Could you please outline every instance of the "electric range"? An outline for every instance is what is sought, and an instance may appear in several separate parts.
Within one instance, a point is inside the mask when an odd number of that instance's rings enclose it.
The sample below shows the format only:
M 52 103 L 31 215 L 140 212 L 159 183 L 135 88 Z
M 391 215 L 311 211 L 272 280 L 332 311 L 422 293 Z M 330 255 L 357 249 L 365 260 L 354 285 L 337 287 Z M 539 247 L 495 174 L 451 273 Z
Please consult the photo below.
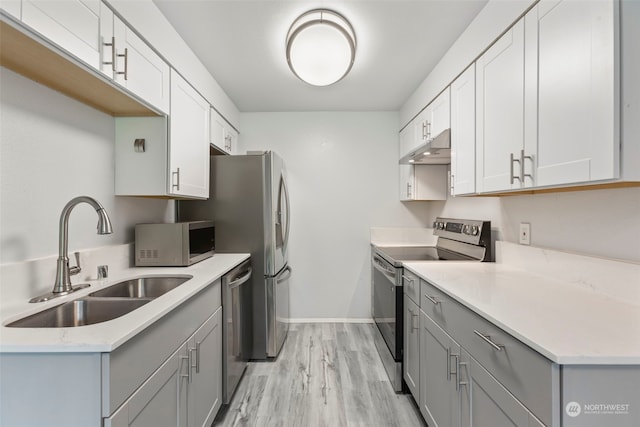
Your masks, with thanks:
M 402 263 L 408 261 L 459 261 L 480 262 L 493 261 L 491 246 L 491 221 L 467 220 L 438 217 L 433 224 L 434 234 L 438 236 L 437 244 L 433 246 L 374 246 L 372 253 L 372 316 L 377 326 L 376 346 L 395 391 L 399 392 L 405 390 L 402 377 L 403 341 L 403 270 Z

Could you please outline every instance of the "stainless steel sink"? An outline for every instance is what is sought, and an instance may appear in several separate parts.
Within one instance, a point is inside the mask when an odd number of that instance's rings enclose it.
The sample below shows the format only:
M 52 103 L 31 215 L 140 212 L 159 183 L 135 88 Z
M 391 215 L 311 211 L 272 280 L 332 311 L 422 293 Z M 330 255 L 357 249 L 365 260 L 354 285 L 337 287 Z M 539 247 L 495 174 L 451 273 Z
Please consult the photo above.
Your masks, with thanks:
M 7 325 L 8 327 L 41 328 L 73 327 L 96 324 L 117 318 L 126 314 L 151 301 L 151 298 L 127 299 L 106 299 L 86 297 L 71 301 L 18 320 Z
M 135 299 L 140 298 L 156 298 L 176 288 L 193 277 L 191 276 L 154 276 L 152 277 L 143 277 L 132 279 L 114 284 L 104 289 L 91 293 L 90 296 L 95 297 L 112 297 L 131 298 Z

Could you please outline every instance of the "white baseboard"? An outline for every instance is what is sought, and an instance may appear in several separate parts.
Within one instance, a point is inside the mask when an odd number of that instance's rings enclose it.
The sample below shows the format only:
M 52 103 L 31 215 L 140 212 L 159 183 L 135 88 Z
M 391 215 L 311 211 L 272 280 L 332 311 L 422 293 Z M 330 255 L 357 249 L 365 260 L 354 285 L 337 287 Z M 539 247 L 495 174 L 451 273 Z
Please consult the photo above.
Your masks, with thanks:
M 369 318 L 291 318 L 287 323 L 373 323 L 373 319 Z

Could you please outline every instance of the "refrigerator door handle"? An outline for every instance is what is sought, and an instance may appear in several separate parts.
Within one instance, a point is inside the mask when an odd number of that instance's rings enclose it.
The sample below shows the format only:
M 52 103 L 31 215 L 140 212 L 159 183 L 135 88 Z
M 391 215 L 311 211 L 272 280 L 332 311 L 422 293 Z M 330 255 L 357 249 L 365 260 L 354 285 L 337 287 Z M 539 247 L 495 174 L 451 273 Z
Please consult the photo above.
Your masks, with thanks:
M 290 266 L 286 266 L 276 277 L 276 283 L 279 283 L 287 280 L 291 277 L 292 273 L 292 269 Z
M 283 174 L 281 177 L 281 186 L 283 190 L 280 196 L 284 195 L 284 198 L 286 210 L 286 223 L 284 229 L 284 235 L 282 236 L 283 240 L 283 253 L 286 253 L 288 245 L 289 232 L 290 226 L 290 209 L 288 189 Z

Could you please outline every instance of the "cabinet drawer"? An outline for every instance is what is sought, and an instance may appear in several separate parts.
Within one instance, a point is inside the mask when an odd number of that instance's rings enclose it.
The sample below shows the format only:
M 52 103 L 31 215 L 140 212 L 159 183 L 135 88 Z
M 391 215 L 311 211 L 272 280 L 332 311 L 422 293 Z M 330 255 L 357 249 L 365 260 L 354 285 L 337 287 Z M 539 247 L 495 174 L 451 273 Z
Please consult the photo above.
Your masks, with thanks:
M 416 305 L 420 306 L 420 280 L 418 276 L 411 272 L 406 269 L 403 269 L 403 290 L 404 294 L 408 296 Z
M 421 310 L 443 329 L 455 339 L 453 328 L 453 319 L 459 315 L 459 311 L 466 309 L 446 294 L 422 279 L 420 293 L 420 304 Z
M 531 411 L 547 425 L 552 425 L 553 405 L 559 396 L 554 396 L 553 390 L 557 390 L 559 370 L 554 363 L 498 327 L 462 305 L 451 322 L 454 337 L 482 366 Z

